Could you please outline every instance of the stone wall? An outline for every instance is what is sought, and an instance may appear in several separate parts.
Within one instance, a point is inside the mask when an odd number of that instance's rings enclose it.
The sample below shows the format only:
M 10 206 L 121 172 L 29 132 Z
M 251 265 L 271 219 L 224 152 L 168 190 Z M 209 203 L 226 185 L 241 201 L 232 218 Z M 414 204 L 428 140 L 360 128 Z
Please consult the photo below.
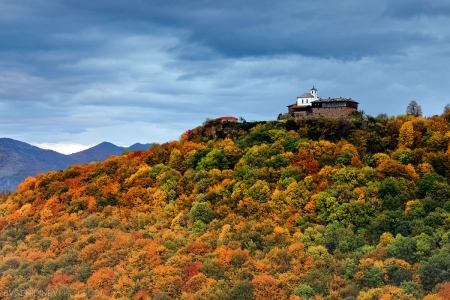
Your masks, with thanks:
M 345 117 L 349 115 L 354 112 L 357 112 L 357 108 L 345 107 L 331 107 L 329 108 L 312 108 L 312 112 L 310 116 L 311 117 L 315 118 L 320 117 L 332 117 L 334 118 Z
M 352 113 L 357 112 L 357 108 L 345 107 L 335 107 L 319 108 L 315 108 L 311 107 L 309 110 L 293 112 L 286 113 L 279 116 L 277 120 L 292 120 L 296 118 L 303 119 L 307 119 L 323 117 L 328 117 L 335 118 L 346 117 Z

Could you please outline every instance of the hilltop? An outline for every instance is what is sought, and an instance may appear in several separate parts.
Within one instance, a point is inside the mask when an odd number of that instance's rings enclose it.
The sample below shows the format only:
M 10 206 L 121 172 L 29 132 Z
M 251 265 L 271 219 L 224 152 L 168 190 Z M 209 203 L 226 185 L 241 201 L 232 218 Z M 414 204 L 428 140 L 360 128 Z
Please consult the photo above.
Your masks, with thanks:
M 40 291 L 80 299 L 288 299 L 359 299 L 449 299 L 450 289 L 450 185 L 450 114 L 425 118 L 406 115 L 387 118 L 376 118 L 358 113 L 347 119 L 322 118 L 318 119 L 235 123 L 212 120 L 183 134 L 179 141 L 152 145 L 148 151 L 137 151 L 87 165 L 76 164 L 62 170 L 27 178 L 14 193 L 1 195 L 0 210 L 0 287 L 10 299 L 20 298 L 13 291 Z

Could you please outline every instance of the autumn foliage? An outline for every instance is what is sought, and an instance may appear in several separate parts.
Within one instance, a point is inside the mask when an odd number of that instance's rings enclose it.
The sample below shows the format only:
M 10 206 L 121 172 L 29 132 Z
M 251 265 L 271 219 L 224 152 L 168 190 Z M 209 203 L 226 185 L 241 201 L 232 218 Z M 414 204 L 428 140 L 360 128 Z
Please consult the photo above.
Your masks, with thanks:
M 16 293 L 42 293 L 36 298 L 55 299 L 315 299 L 337 300 L 364 299 L 450 299 L 450 123 L 447 115 L 426 118 L 409 115 L 387 118 L 377 118 L 356 114 L 350 119 L 322 119 L 279 122 L 220 123 L 213 120 L 183 134 L 179 141 L 154 145 L 147 151 L 137 151 L 87 165 L 73 165 L 67 169 L 27 178 L 14 193 L 0 193 L 0 291 L 2 299 L 23 299 Z

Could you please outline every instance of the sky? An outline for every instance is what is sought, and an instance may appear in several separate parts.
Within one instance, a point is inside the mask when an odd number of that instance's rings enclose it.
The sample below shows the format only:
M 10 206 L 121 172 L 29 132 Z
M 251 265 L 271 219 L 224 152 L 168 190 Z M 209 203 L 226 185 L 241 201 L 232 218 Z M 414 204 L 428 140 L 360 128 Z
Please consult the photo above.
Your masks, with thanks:
M 330 1 L 279 0 L 175 1 L 137 0 L 0 0 L 0 137 L 11 138 L 64 153 L 75 152 L 105 141 L 124 146 L 136 143 L 164 142 L 178 139 L 183 132 L 201 125 L 206 119 L 229 115 L 250 120 L 273 120 L 281 113 L 287 112 L 286 106 L 295 102 L 297 96 L 309 91 L 314 84 L 319 97 L 350 97 L 359 102 L 359 109 L 372 116 L 382 113 L 393 115 L 405 114 L 409 101 L 414 100 L 421 105 L 424 116 L 441 114 L 445 105 L 450 102 L 450 31 L 450 2 L 434 0 L 361 1 L 357 0 Z

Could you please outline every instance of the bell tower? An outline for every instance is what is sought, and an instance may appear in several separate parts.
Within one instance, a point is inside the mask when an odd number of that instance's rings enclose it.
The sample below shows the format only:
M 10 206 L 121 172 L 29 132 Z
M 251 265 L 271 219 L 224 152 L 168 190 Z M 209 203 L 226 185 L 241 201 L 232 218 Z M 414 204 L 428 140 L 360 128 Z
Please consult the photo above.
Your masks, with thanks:
M 317 93 L 317 91 L 314 86 L 313 86 L 311 90 L 311 94 L 313 97 L 314 98 L 313 101 L 318 100 Z

